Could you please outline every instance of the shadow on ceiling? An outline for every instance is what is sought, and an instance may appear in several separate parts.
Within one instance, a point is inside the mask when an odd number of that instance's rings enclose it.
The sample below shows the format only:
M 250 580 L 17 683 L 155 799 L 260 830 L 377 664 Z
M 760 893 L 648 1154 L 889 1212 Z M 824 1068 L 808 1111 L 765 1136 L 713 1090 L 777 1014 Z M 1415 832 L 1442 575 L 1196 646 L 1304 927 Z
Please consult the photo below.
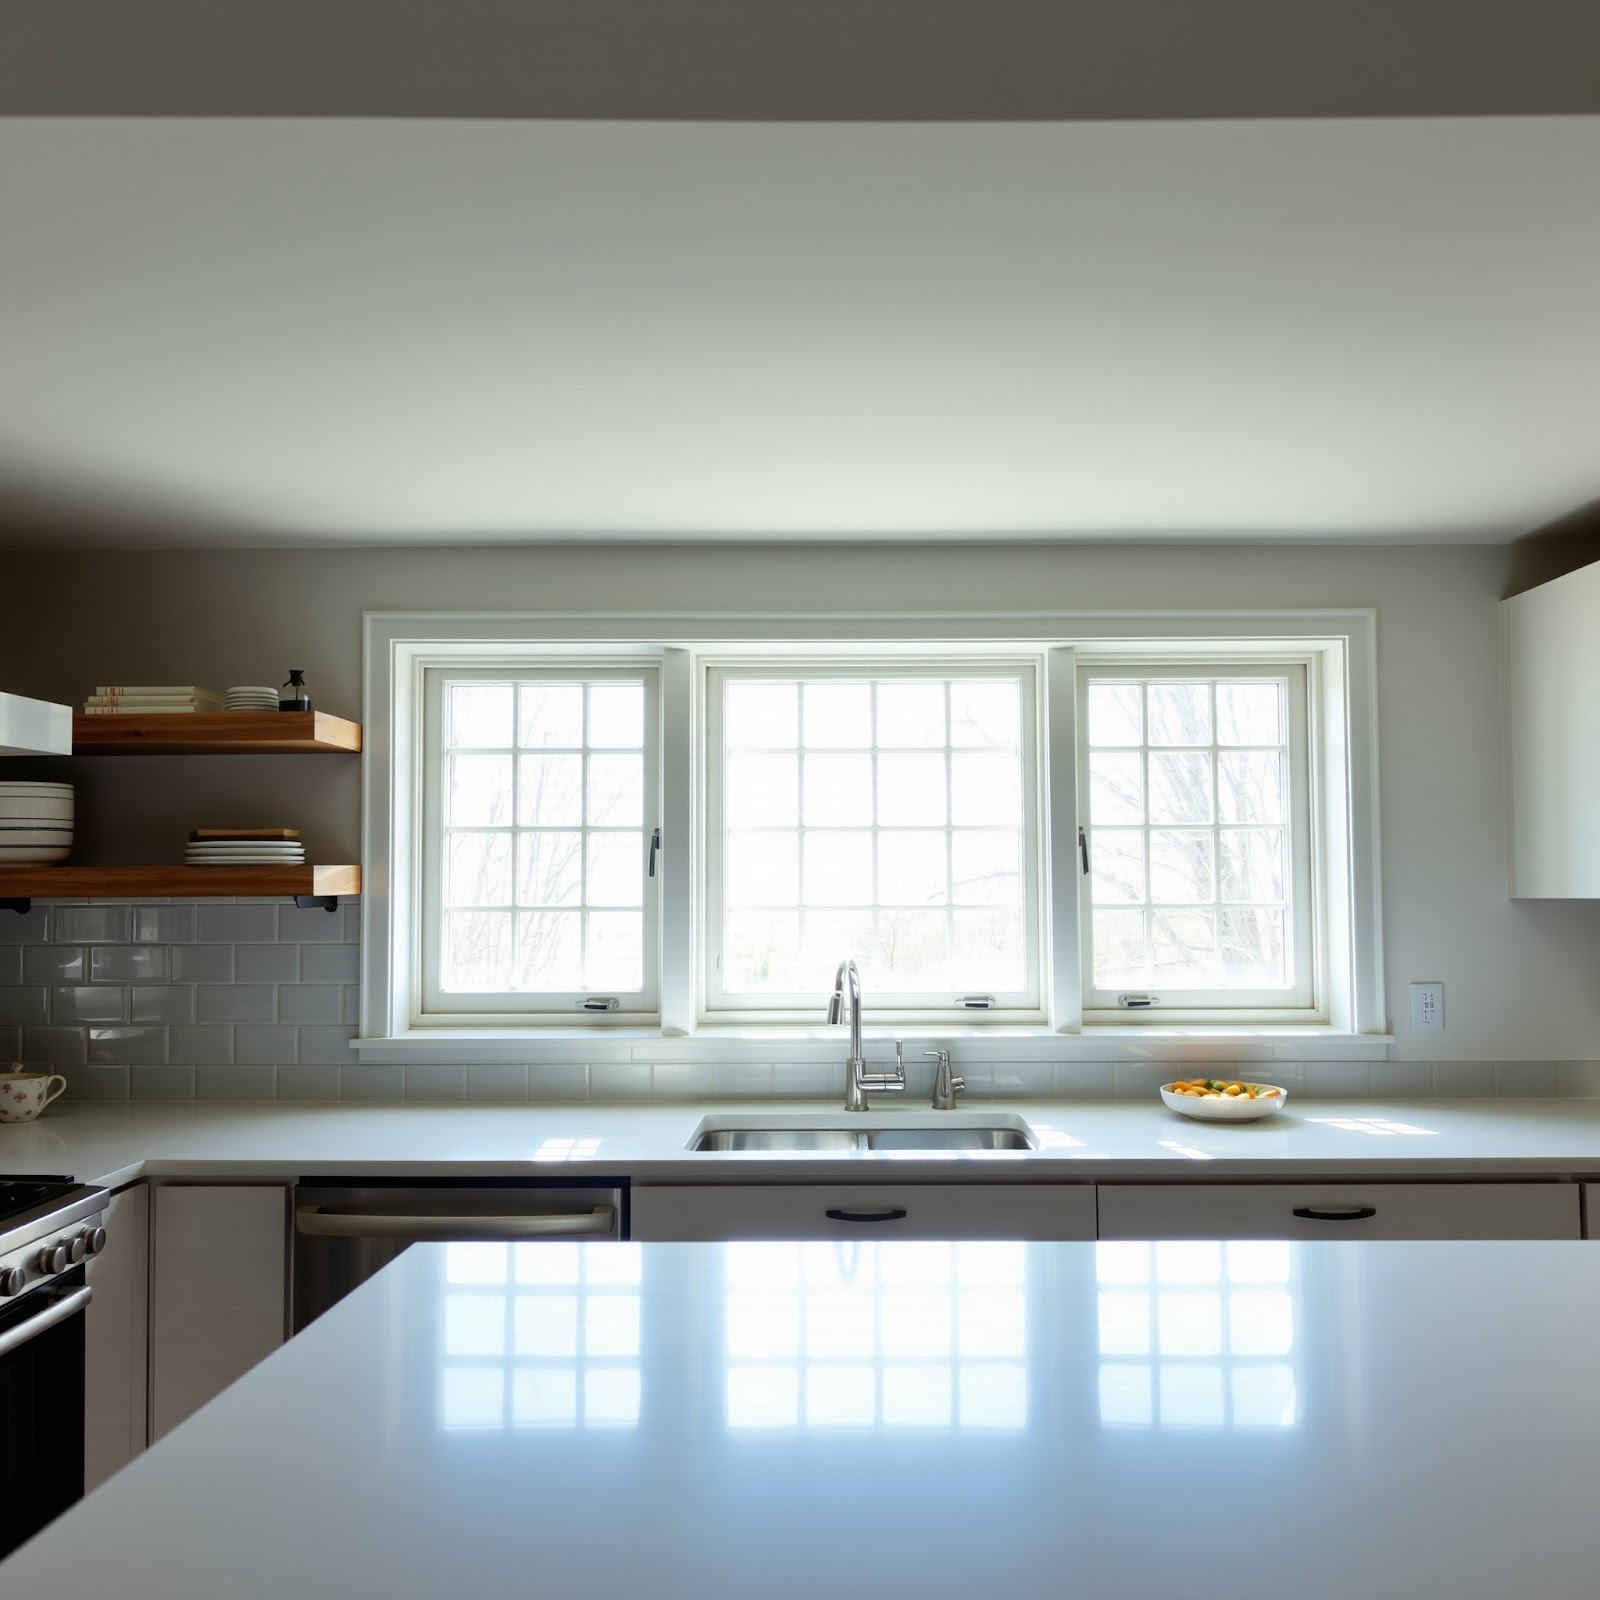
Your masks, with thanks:
M 1513 542 L 1509 548 L 1510 557 L 1503 598 L 1509 598 L 1600 560 L 1600 499 L 1595 499 Z

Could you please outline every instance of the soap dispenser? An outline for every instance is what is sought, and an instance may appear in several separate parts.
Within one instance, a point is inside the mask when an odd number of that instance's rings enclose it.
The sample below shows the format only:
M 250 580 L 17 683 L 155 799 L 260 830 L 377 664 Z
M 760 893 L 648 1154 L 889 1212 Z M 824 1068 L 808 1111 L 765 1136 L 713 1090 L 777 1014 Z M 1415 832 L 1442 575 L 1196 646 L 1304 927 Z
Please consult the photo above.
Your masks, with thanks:
M 279 697 L 279 710 L 283 712 L 304 712 L 312 710 L 312 703 L 308 688 L 305 684 L 303 669 L 291 669 L 288 681 L 281 687 Z

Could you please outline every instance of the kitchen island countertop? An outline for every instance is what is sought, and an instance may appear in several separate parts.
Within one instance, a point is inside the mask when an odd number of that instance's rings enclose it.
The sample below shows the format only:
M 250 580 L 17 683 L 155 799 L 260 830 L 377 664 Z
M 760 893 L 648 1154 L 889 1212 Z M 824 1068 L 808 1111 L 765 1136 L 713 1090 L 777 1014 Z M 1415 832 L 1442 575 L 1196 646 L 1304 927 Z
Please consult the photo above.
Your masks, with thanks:
M 413 1248 L 0 1566 L 0 1593 L 20 1599 L 279 1600 L 286 1594 L 417 1600 L 535 1595 L 731 1597 L 1136 1597 L 1140 1600 L 1345 1600 L 1351 1595 L 1552 1600 L 1593 1593 L 1600 1552 L 1589 1470 L 1600 1414 L 1590 1332 L 1600 1317 L 1600 1258 L 1579 1243 L 1176 1244 L 424 1245 Z
M 823 1156 L 692 1152 L 686 1147 L 703 1118 L 760 1122 L 770 1115 L 823 1115 L 841 1127 L 944 1118 L 922 1106 L 876 1105 L 861 1119 L 819 1100 L 628 1105 L 60 1104 L 32 1123 L 0 1127 L 0 1176 L 56 1174 L 112 1186 L 146 1176 L 278 1181 L 304 1175 L 473 1175 L 626 1177 L 651 1183 L 895 1178 L 1076 1181 L 1152 1177 L 1187 1181 L 1243 1177 L 1563 1177 L 1600 1175 L 1600 1099 L 1370 1101 L 1295 1099 L 1278 1115 L 1250 1125 L 1201 1124 L 1145 1101 L 966 1101 L 949 1121 L 1027 1122 L 1040 1143 L 1037 1151 L 965 1153 L 958 1159 L 864 1152 Z

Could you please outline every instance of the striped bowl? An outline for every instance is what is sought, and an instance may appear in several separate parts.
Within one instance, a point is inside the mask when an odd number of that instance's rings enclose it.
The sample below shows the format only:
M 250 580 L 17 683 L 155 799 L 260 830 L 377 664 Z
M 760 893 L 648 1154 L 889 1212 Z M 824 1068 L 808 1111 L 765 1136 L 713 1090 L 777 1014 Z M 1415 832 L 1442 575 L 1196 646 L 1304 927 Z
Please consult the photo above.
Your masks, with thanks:
M 68 858 L 74 838 L 74 796 L 71 784 L 36 782 L 0 782 L 0 865 L 40 865 L 60 863 Z

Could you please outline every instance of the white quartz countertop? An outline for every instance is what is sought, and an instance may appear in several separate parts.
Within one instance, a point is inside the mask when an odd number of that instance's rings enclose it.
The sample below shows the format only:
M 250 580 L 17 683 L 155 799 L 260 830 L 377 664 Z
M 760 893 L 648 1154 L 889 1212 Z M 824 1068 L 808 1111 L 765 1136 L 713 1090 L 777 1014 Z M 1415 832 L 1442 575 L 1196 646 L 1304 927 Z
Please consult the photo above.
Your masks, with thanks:
M 1275 1116 L 1251 1125 L 1200 1124 L 1151 1103 L 976 1101 L 947 1116 L 949 1121 L 1027 1123 L 1040 1143 L 1032 1152 L 969 1152 L 953 1158 L 864 1152 L 829 1156 L 689 1152 L 687 1144 L 705 1117 L 752 1123 L 794 1114 L 847 1126 L 946 1119 L 921 1107 L 877 1107 L 860 1120 L 815 1101 L 694 1103 L 648 1106 L 430 1106 L 85 1104 L 56 1106 L 34 1123 L 0 1126 L 0 1176 L 57 1174 L 112 1185 L 146 1175 L 277 1179 L 305 1175 L 490 1174 L 629 1178 L 656 1183 L 876 1176 L 1089 1181 L 1099 1178 L 1269 1176 L 1275 1172 L 1321 1176 L 1600 1175 L 1600 1100 L 1297 1101 Z
M 1576 1243 L 851 1244 L 832 1245 L 428 1245 L 415 1247 L 0 1566 L 0 1593 L 30 1600 L 282 1600 L 283 1595 L 415 1597 L 739 1597 L 1136 1597 L 1140 1600 L 1347 1600 L 1350 1595 L 1550 1600 L 1593 1594 L 1600 1560 L 1591 1463 L 1600 1421 L 1591 1332 L 1600 1320 L 1600 1253 Z

